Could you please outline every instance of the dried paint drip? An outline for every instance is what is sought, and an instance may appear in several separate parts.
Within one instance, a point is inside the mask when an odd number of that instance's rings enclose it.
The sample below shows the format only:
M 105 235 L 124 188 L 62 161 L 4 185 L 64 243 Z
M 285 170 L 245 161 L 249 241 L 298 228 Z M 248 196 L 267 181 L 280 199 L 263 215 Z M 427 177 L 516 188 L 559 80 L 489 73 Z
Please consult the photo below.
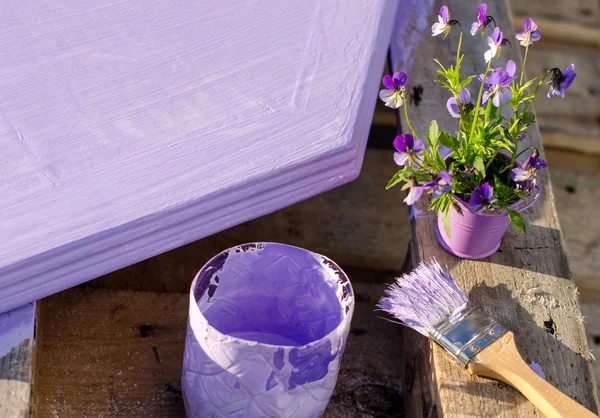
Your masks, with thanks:
M 217 416 L 260 417 L 318 417 L 323 413 L 335 386 L 341 358 L 349 330 L 354 304 L 354 295 L 347 277 L 337 265 L 327 258 L 296 247 L 269 243 L 258 243 L 235 247 L 216 256 L 202 268 L 192 285 L 182 384 L 187 414 L 192 417 Z

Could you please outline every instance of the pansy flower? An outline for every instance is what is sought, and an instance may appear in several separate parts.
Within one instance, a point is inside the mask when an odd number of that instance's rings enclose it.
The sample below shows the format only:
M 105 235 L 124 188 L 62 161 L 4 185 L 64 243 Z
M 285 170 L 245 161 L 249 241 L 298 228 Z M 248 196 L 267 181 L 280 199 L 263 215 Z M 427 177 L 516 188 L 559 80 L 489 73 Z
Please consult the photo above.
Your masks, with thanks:
M 492 36 L 488 36 L 488 46 L 491 48 L 483 54 L 486 62 L 488 62 L 494 58 L 498 57 L 500 53 L 502 45 L 504 44 L 503 34 L 499 27 L 496 27 L 493 32 Z
M 461 118 L 460 110 L 459 106 L 454 96 L 453 96 L 447 100 L 447 108 L 450 114 L 454 118 Z M 470 92 L 467 88 L 463 88 L 460 92 L 458 96 L 460 103 L 467 104 L 471 102 Z
M 536 149 L 533 154 L 529 157 L 521 167 L 516 167 L 512 169 L 511 174 L 511 179 L 518 183 L 526 182 L 530 181 L 534 179 L 537 171 L 548 166 L 545 161 L 539 157 L 539 153 Z
M 551 69 L 552 75 L 552 79 L 547 83 L 551 86 L 547 96 L 549 99 L 557 96 L 564 98 L 564 94 L 570 87 L 576 77 L 576 74 L 574 70 L 574 64 L 570 64 L 566 69 L 561 72 L 558 68 Z
M 443 33 L 445 38 L 452 28 L 452 27 L 455 22 L 451 20 L 451 16 L 448 7 L 444 5 L 440 9 L 438 17 L 438 22 L 434 23 L 431 28 L 432 32 L 432 36 L 437 36 Z
M 490 209 L 496 201 L 494 197 L 494 191 L 493 187 L 486 182 L 476 187 L 468 202 L 468 207 L 471 213 L 480 213 L 487 209 Z
M 527 18 L 523 23 L 523 30 L 519 30 L 515 32 L 515 36 L 522 46 L 526 47 L 541 39 L 541 33 L 537 30 L 538 28 L 537 24 L 530 18 Z
M 443 193 L 448 192 L 452 190 L 451 184 L 452 180 L 450 173 L 443 171 L 438 174 L 438 176 L 436 180 L 426 184 L 426 188 L 433 188 L 433 192 L 432 197 L 436 198 L 440 197 Z
M 513 60 L 509 60 L 506 65 L 506 71 L 500 67 L 495 70 L 491 75 L 486 78 L 484 88 L 485 90 L 482 97 L 482 105 L 485 105 L 490 97 L 493 96 L 492 100 L 492 104 L 497 107 L 502 103 L 509 102 L 512 98 L 512 93 L 510 89 L 510 83 L 513 81 L 516 70 L 516 65 Z M 484 75 L 480 75 L 479 79 L 481 83 Z
M 423 157 L 424 143 L 419 140 L 415 140 L 412 134 L 402 134 L 395 137 L 393 144 L 397 151 L 395 152 L 393 157 L 395 162 L 400 166 L 410 166 L 422 163 Z
M 483 3 L 478 6 L 476 11 L 477 13 L 477 21 L 474 22 L 471 27 L 471 34 L 473 36 L 479 32 L 483 35 L 488 24 L 494 20 L 491 16 L 487 16 L 487 4 Z
M 421 196 L 424 191 L 427 190 L 427 187 L 423 185 L 419 185 L 417 181 L 412 177 L 402 188 L 403 190 L 410 189 L 406 197 L 403 202 L 410 206 L 414 204 Z
M 402 106 L 404 100 L 405 90 L 405 86 L 407 79 L 406 73 L 402 72 L 395 72 L 392 76 L 386 75 L 383 78 L 382 83 L 385 88 L 380 91 L 379 96 L 382 101 L 384 101 L 386 106 L 395 109 L 397 109 Z

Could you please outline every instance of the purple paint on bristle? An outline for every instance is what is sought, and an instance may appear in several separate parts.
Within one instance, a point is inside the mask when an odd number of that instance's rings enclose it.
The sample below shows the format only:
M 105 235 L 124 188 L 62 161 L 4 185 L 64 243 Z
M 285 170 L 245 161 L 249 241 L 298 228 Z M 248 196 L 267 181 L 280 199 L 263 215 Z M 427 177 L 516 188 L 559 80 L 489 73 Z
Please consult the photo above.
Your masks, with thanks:
M 434 260 L 428 263 L 423 262 L 411 272 L 400 277 L 386 290 L 386 296 L 381 299 L 377 306 L 392 315 L 405 325 L 414 329 L 427 337 L 429 329 L 434 325 L 466 305 L 468 300 L 464 294 L 456 285 L 452 277 Z

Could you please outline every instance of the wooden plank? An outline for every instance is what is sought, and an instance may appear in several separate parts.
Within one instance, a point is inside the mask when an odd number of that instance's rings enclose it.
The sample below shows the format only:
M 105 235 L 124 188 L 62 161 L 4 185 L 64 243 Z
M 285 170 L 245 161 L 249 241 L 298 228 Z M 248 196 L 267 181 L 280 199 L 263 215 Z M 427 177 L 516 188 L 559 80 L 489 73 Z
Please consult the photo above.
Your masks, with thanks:
M 530 50 L 527 67 L 529 75 L 534 76 L 541 74 L 553 67 L 566 68 L 569 64 L 574 63 L 577 70 L 577 78 L 564 100 L 548 100 L 544 92 L 539 95 L 534 102 L 544 143 L 557 148 L 577 150 L 587 152 L 600 153 L 600 99 L 600 88 L 597 81 L 600 71 L 600 52 L 591 53 L 563 48 L 558 49 L 541 47 Z
M 366 267 L 381 270 L 400 271 L 403 262 L 396 254 L 405 253 L 411 233 L 407 214 L 399 216 L 397 211 L 398 203 L 397 195 L 385 190 L 385 185 L 397 168 L 388 150 L 367 148 L 361 174 L 356 181 L 270 214 L 120 270 L 90 282 L 89 286 L 115 289 L 180 292 L 188 292 L 191 281 L 199 268 L 215 254 L 234 245 L 256 240 L 280 242 L 298 246 L 329 256 L 341 265 Z
M 359 173 L 397 3 L 393 1 L 362 2 L 348 8 L 344 0 L 289 2 L 262 0 L 259 5 L 243 0 L 225 0 L 216 7 L 210 0 L 185 0 L 173 6 L 164 2 L 118 1 L 99 7 L 95 0 L 57 6 L 42 0 L 1 2 L 0 49 L 2 106 L 0 120 L 0 142 L 3 152 L 0 167 L 0 231 L 0 310 L 7 310 L 273 211 L 353 180 Z
M 420 202 L 418 209 L 422 210 L 413 221 L 412 264 L 435 256 L 442 265 L 448 265 L 451 273 L 472 301 L 516 334 L 517 344 L 525 360 L 540 362 L 548 380 L 565 393 L 592 410 L 597 410 L 597 392 L 574 283 L 571 278 L 563 240 L 556 212 L 549 176 L 546 170 L 540 178 L 544 196 L 525 216 L 529 226 L 527 235 L 521 235 L 512 228 L 508 231 L 499 252 L 488 259 L 477 261 L 460 260 L 443 251 L 435 239 L 436 215 L 424 211 L 427 202 Z M 407 358 L 405 387 L 407 409 L 419 416 L 462 416 L 466 413 L 472 416 L 540 416 L 538 411 L 515 390 L 491 380 L 472 377 L 443 350 L 415 333 L 406 332 L 405 339 L 409 340 L 413 351 L 421 351 L 422 362 L 416 362 L 405 353 L 401 353 Z M 445 41 L 431 36 L 429 30 L 442 2 L 437 0 L 430 8 L 422 8 L 422 15 L 416 16 L 399 12 L 392 44 L 392 59 L 395 70 L 405 70 L 409 76 L 409 89 L 413 86 L 422 86 L 423 96 L 419 106 L 411 110 L 413 127 L 423 134 L 430 119 L 436 118 L 442 129 L 453 130 L 456 124 L 444 109 L 448 94 L 433 82 L 435 75 L 434 57 L 450 64 L 455 53 L 457 35 L 453 34 Z M 484 67 L 483 53 L 487 46 L 486 41 L 466 35 L 463 44 L 467 53 L 463 66 L 465 73 L 479 73 Z M 492 14 L 508 39 L 513 37 L 509 5 L 505 0 L 488 4 L 488 14 Z M 467 27 L 479 2 L 468 0 L 447 1 L 453 17 Z M 528 140 L 530 144 L 541 148 L 539 133 L 536 127 L 531 128 Z M 512 55 L 520 62 L 517 51 Z
M 581 302 L 600 303 L 600 220 L 597 215 L 597 206 L 600 201 L 600 156 L 553 150 L 546 150 L 555 199 L 556 209 L 560 219 L 560 224 L 566 240 L 566 246 L 574 279 L 579 291 Z M 600 333 L 600 327 L 594 331 Z
M 188 306 L 188 296 L 183 294 L 86 289 L 74 288 L 40 301 L 40 322 L 38 340 L 39 353 L 36 365 L 36 390 L 33 395 L 36 406 L 36 417 L 107 416 L 179 417 L 183 415 L 180 380 Z M 400 340 L 399 326 L 380 319 L 374 309 L 389 279 L 390 274 L 364 269 L 360 270 L 348 270 L 357 296 L 354 318 L 336 389 L 326 413 L 325 418 L 348 418 L 369 416 L 390 417 L 400 416 L 403 412 L 401 386 L 402 367 L 397 351 Z
M 600 357 L 600 303 L 582 303 L 581 306 L 582 313 L 585 318 L 588 343 L 592 352 L 595 357 Z M 596 381 L 600 381 L 600 362 L 595 360 L 594 365 Z
M 600 48 L 600 27 L 593 27 L 585 26 L 578 22 L 573 23 L 537 17 L 534 19 L 540 28 L 544 28 L 543 33 L 544 43 L 551 43 L 571 45 L 587 46 L 595 48 Z M 515 15 L 513 18 L 513 24 L 514 30 L 522 30 L 522 22 L 528 17 L 533 16 L 530 14 L 525 15 Z
M 34 348 L 35 302 L 0 314 L 0 417 L 30 417 L 30 401 L 32 386 L 32 360 Z
M 571 0 L 567 2 L 560 0 L 544 0 L 542 1 L 533 1 L 527 2 L 513 1 L 510 3 L 513 15 L 513 22 L 522 22 L 522 17 L 532 17 L 537 21 L 541 19 L 557 22 L 571 23 L 579 26 L 583 26 L 595 28 L 600 28 L 600 4 L 595 0 Z

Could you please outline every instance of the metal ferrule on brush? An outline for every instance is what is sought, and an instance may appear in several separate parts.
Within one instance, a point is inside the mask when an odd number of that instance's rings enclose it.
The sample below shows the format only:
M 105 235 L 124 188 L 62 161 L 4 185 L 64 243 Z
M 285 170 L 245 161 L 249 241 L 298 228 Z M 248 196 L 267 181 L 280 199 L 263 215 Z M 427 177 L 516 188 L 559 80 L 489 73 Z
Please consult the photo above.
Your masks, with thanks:
M 492 318 L 479 310 L 474 305 L 467 303 L 452 314 L 432 327 L 429 332 L 431 338 L 453 355 L 465 365 L 478 353 L 504 334 L 506 330 Z

